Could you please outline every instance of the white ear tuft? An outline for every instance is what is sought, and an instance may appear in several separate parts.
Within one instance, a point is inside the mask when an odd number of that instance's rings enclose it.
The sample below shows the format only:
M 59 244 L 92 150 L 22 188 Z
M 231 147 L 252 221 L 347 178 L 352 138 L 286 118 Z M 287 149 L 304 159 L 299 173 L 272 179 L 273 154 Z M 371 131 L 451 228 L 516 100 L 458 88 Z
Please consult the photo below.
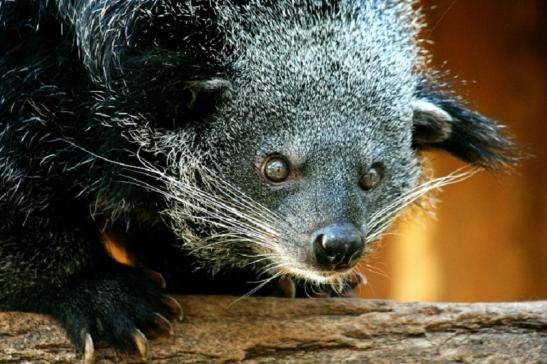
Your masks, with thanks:
M 412 103 L 413 111 L 414 139 L 414 144 L 419 145 L 438 143 L 448 139 L 451 133 L 452 129 L 451 125 L 453 120 L 452 116 L 440 107 L 426 100 L 420 99 L 422 100 L 416 100 Z

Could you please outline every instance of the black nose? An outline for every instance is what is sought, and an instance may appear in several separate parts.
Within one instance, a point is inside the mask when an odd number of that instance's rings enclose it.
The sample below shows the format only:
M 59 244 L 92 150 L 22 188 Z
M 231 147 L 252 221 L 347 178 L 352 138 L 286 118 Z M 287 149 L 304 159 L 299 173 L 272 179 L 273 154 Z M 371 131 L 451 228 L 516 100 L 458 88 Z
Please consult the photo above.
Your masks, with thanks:
M 334 224 L 323 227 L 312 234 L 312 240 L 313 248 L 316 260 L 319 265 L 325 268 L 338 270 L 342 270 L 350 268 L 356 264 L 363 252 L 364 244 L 361 234 L 352 224 Z

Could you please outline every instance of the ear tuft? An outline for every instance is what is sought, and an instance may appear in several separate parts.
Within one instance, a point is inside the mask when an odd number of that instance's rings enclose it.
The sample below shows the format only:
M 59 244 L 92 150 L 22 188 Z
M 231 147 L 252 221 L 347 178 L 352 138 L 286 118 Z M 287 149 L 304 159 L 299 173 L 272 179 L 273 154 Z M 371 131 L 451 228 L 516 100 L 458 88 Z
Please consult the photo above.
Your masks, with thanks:
M 452 117 L 442 109 L 431 103 L 425 100 L 417 100 L 412 103 L 413 111 L 413 127 L 414 129 L 413 136 L 415 144 L 425 145 L 426 144 L 439 143 L 449 138 L 451 130 Z
M 454 97 L 447 93 L 443 93 L 427 84 L 421 84 L 418 90 L 418 100 L 414 104 L 414 146 L 418 149 L 442 149 L 471 164 L 491 169 L 512 165 L 520 159 L 513 140 L 503 133 L 504 126 L 469 109 Z

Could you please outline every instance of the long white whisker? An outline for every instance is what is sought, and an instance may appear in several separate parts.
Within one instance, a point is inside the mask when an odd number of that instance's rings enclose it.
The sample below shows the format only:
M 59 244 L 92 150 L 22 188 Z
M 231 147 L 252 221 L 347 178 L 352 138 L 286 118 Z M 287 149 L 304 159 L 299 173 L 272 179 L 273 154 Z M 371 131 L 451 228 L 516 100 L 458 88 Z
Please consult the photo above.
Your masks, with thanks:
M 230 307 L 244 298 L 248 297 L 256 292 L 270 282 L 275 279 L 281 276 L 282 274 L 280 271 L 272 276 L 266 279 L 261 283 L 257 286 L 241 296 L 235 300 L 231 303 L 230 303 L 228 307 Z
M 480 169 L 473 169 L 469 171 L 459 172 L 463 169 L 458 169 L 458 170 L 446 176 L 445 176 L 427 181 L 415 187 L 402 196 L 374 214 L 370 219 L 369 224 L 368 231 L 372 233 L 367 237 L 367 241 L 375 241 L 389 225 L 392 218 L 396 216 L 398 212 L 417 200 L 425 194 L 433 190 L 439 189 L 447 185 L 459 182 L 470 177 L 471 176 L 480 171 Z

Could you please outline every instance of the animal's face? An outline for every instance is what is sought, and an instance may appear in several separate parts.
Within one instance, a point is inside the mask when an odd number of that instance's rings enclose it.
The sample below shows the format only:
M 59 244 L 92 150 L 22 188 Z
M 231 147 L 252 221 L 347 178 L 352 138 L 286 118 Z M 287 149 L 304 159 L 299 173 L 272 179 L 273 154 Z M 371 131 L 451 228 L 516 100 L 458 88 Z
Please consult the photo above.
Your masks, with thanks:
M 393 7 L 371 0 L 359 8 L 348 4 L 326 11 L 283 4 L 247 8 L 243 14 L 232 11 L 219 12 L 219 21 L 227 31 L 226 48 L 230 50 L 228 71 L 222 79 L 195 81 L 191 101 L 222 94 L 199 132 L 205 154 L 196 183 L 202 191 L 197 197 L 182 192 L 170 212 L 191 250 L 213 266 L 255 264 L 273 274 L 287 273 L 317 282 L 334 282 L 354 267 L 370 242 L 377 239 L 401 209 L 441 182 L 417 186 L 420 175 L 420 166 L 417 151 L 428 146 L 451 147 L 454 154 L 468 154 L 460 139 L 449 140 L 454 134 L 453 123 L 459 112 L 468 112 L 464 109 L 444 110 L 440 101 L 424 95 L 422 77 L 417 74 L 422 57 L 415 39 L 418 28 L 408 3 Z M 492 140 L 482 140 L 485 153 L 489 150 Z
M 265 208 L 271 213 L 257 216 L 264 228 L 256 226 L 260 240 L 273 243 L 268 247 L 282 270 L 318 280 L 350 270 L 361 256 L 367 243 L 376 238 L 394 216 L 393 212 L 402 208 L 405 203 L 404 197 L 417 182 L 419 168 L 415 153 L 411 145 L 410 128 L 395 130 L 389 135 L 381 125 L 385 121 L 375 122 L 374 115 L 349 118 L 333 113 L 323 115 L 317 114 L 306 121 L 294 119 L 291 123 L 296 128 L 272 127 L 272 121 L 266 125 L 257 122 L 254 128 L 236 133 L 226 144 L 221 144 L 223 153 L 218 156 L 220 176 L 252 200 L 250 210 Z
M 381 20 L 394 25 L 389 29 L 363 14 L 324 14 L 320 20 L 299 17 L 285 8 L 286 22 L 272 24 L 271 18 L 282 18 L 282 9 L 268 8 L 266 12 L 255 12 L 244 28 L 236 30 L 230 41 L 239 46 L 240 52 L 232 59 L 231 99 L 219 107 L 212 123 L 213 145 L 221 145 L 222 153 L 216 157 L 222 178 L 237 187 L 254 201 L 271 211 L 275 217 L 263 217 L 261 223 L 273 229 L 262 238 L 274 242 L 269 248 L 275 262 L 283 271 L 323 282 L 348 271 L 359 261 L 367 243 L 379 235 L 392 211 L 380 212 L 388 206 L 395 203 L 416 184 L 419 169 L 412 143 L 412 109 L 416 80 L 413 74 L 416 52 L 411 34 L 391 12 L 382 13 Z M 382 47 L 388 38 L 393 48 Z
M 244 246 L 251 261 L 266 255 L 277 270 L 319 281 L 327 281 L 350 271 L 360 259 L 368 242 L 376 238 L 393 216 L 393 209 L 381 210 L 396 204 L 416 184 L 419 169 L 412 143 L 412 105 L 417 80 L 413 73 L 417 56 L 410 27 L 399 19 L 394 12 L 384 12 L 377 20 L 365 14 L 327 12 L 318 19 L 297 15 L 297 8 L 271 7 L 254 9 L 243 24 L 228 14 L 224 20 L 232 29 L 226 43 L 238 49 L 231 54 L 229 76 L 224 80 L 205 80 L 194 90 L 196 103 L 201 95 L 196 89 L 225 88 L 226 94 L 216 107 L 203 130 L 209 160 L 221 179 L 249 198 L 250 206 L 236 205 L 233 224 L 223 221 L 239 236 L 244 236 L 247 241 L 238 243 Z M 250 261 L 237 254 L 237 238 L 230 235 L 228 244 L 214 238 L 218 253 L 233 257 L 241 264 Z M 229 204 L 234 200 L 224 195 L 217 200 Z M 392 28 L 386 29 L 382 22 L 392 23 Z M 392 42 L 392 48 L 383 47 L 386 41 Z

